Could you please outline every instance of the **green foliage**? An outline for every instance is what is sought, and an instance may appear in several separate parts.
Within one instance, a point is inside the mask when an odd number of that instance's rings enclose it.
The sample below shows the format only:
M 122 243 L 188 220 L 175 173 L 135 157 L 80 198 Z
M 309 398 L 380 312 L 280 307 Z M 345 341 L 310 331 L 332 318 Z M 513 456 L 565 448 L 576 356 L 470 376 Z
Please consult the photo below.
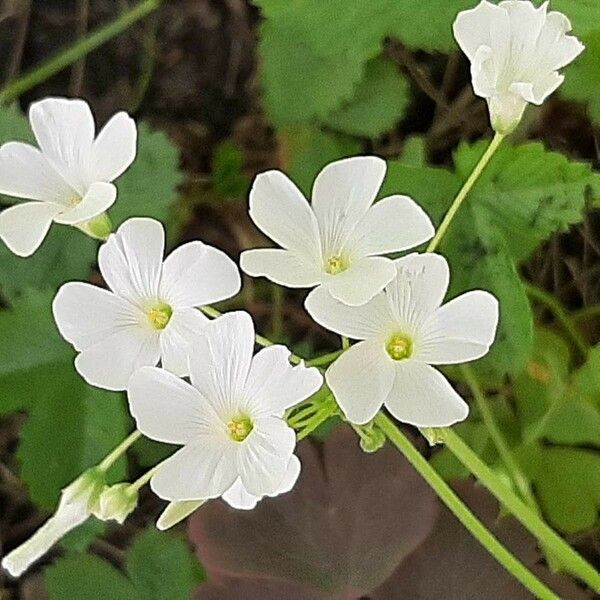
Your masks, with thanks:
M 21 297 L 11 310 L 0 311 L 0 335 L 3 340 L 0 350 L 0 414 L 21 410 L 28 412 L 28 419 L 22 430 L 18 456 L 22 463 L 21 477 L 27 486 L 34 502 L 49 510 L 54 510 L 61 489 L 84 470 L 97 462 L 125 437 L 128 422 L 122 396 L 88 386 L 75 371 L 72 363 L 74 355 L 69 345 L 60 338 L 53 321 L 50 308 L 52 298 L 48 293 L 30 292 Z M 110 473 L 112 477 L 123 478 L 125 474 L 124 462 L 120 461 Z
M 46 584 L 50 600 L 95 600 L 108 598 L 118 600 L 185 600 L 191 598 L 194 587 L 204 579 L 204 574 L 194 555 L 183 540 L 172 535 L 149 528 L 139 535 L 127 552 L 126 561 L 128 576 L 120 572 L 106 561 L 95 556 L 83 554 L 72 554 L 58 561 L 46 570 Z
M 244 159 L 241 149 L 234 143 L 230 141 L 225 141 L 219 145 L 215 152 L 213 163 L 213 186 L 216 192 L 226 198 L 241 198 L 246 196 L 250 183 L 249 179 L 243 172 Z
M 554 232 L 580 220 L 587 192 L 599 186 L 600 179 L 587 164 L 570 161 L 560 154 L 547 151 L 538 142 L 519 146 L 504 145 L 494 157 L 462 207 L 438 250 L 448 258 L 452 272 L 451 296 L 473 288 L 487 289 L 500 299 L 500 323 L 496 341 L 489 355 L 477 363 L 478 370 L 496 376 L 520 372 L 528 359 L 532 342 L 532 317 L 530 307 L 518 275 L 517 266 L 544 240 Z M 483 152 L 485 142 L 472 145 L 462 144 L 455 154 L 456 172 L 438 168 L 414 166 L 403 162 L 391 162 L 381 195 L 405 192 L 422 205 L 436 223 L 440 221 L 464 180 Z

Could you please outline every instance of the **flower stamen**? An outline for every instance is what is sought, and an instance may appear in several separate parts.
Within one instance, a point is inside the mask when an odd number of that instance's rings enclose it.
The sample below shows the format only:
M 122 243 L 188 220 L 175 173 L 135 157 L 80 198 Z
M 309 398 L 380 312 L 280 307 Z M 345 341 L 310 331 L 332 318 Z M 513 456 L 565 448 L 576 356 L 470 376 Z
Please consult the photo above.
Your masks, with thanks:
M 253 422 L 247 417 L 242 416 L 231 419 L 227 424 L 228 433 L 230 438 L 237 442 L 241 442 L 246 439 L 253 429 Z
M 163 330 L 168 324 L 171 318 L 173 312 L 171 306 L 163 302 L 152 307 L 148 311 L 148 318 L 152 327 L 158 330 Z
M 386 351 L 393 360 L 397 361 L 407 359 L 412 355 L 413 345 L 412 340 L 408 337 L 402 334 L 394 334 L 388 341 L 386 345 Z
M 346 270 L 349 265 L 347 260 L 343 257 L 338 255 L 334 255 L 327 259 L 325 265 L 325 269 L 328 274 L 335 275 L 340 273 Z

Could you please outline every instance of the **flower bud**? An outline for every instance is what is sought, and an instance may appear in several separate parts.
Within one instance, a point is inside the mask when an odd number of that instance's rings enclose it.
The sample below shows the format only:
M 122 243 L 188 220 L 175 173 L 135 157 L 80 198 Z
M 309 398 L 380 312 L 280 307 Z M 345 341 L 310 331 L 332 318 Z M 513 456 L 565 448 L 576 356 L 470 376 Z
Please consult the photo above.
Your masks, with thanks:
M 174 501 L 170 502 L 158 519 L 156 526 L 160 530 L 166 530 L 172 527 L 187 517 L 204 503 L 204 500 L 191 500 L 189 501 Z
M 97 507 L 93 514 L 102 521 L 115 520 L 121 525 L 129 515 L 136 507 L 138 503 L 138 492 L 128 483 L 121 483 L 110 486 L 106 486 L 100 495 Z

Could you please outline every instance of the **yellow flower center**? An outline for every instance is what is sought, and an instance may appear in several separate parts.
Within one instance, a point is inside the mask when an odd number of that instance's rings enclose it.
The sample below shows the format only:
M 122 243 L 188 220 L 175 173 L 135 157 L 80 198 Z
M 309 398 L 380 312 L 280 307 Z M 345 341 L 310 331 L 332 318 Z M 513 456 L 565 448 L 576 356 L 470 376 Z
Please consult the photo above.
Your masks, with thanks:
M 162 330 L 166 327 L 170 320 L 172 315 L 172 308 L 167 304 L 161 303 L 151 307 L 148 311 L 148 318 L 152 326 L 153 327 L 158 330 Z
M 326 272 L 332 275 L 338 274 L 346 270 L 349 266 L 348 262 L 344 257 L 337 255 L 328 258 L 325 263 L 325 268 Z
M 394 334 L 389 340 L 386 345 L 386 351 L 392 359 L 397 361 L 409 358 L 411 356 L 413 348 L 412 340 L 408 337 L 402 334 Z
M 251 432 L 253 428 L 252 421 L 247 417 L 242 416 L 231 419 L 227 424 L 228 434 L 235 442 L 241 442 L 245 440 Z
M 81 196 L 77 194 L 74 194 L 74 195 L 68 198 L 66 202 L 69 207 L 73 208 L 80 204 L 82 200 Z

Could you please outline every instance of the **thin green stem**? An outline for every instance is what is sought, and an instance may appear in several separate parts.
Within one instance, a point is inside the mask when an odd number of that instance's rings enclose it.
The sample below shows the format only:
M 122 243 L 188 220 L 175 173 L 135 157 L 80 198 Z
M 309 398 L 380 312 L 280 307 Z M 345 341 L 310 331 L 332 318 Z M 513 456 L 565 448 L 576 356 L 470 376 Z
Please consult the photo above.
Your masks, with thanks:
M 385 414 L 381 413 L 375 418 L 375 422 L 388 438 L 435 491 L 439 497 L 444 503 L 468 530 L 488 551 L 500 564 L 529 590 L 537 598 L 554 600 L 559 598 L 525 566 L 505 548 L 469 509 L 407 438 Z
M 21 95 L 77 61 L 95 49 L 124 31 L 134 23 L 157 9 L 163 0 L 144 0 L 129 10 L 123 12 L 117 19 L 82 38 L 68 48 L 56 54 L 16 80 L 7 84 L 0 92 L 0 103 L 5 104 L 12 102 Z
M 306 361 L 306 366 L 316 367 L 317 366 L 328 365 L 339 357 L 345 350 L 338 350 L 314 358 Z
M 344 336 L 342 336 L 341 339 L 342 346 L 342 350 L 347 350 L 350 346 L 350 342 L 348 338 Z
M 584 338 L 561 303 L 550 293 L 524 280 L 523 285 L 527 294 L 532 298 L 544 304 L 550 310 L 566 332 L 569 334 L 573 342 L 584 358 L 588 355 L 589 346 Z
M 600 318 L 600 304 L 596 304 L 591 306 L 583 308 L 579 310 L 572 313 L 570 318 L 574 321 L 583 321 L 590 320 L 594 318 Z
M 103 471 L 107 471 L 118 458 L 127 451 L 127 449 L 135 443 L 142 435 L 141 431 L 135 430 L 109 453 L 98 465 L 98 468 Z
M 149 469 L 149 470 L 141 476 L 128 487 L 128 491 L 132 493 L 136 493 L 149 482 L 159 468 L 161 463 L 160 463 Z
M 492 140 L 466 181 L 456 196 L 438 228 L 434 237 L 429 244 L 426 250 L 428 252 L 434 252 L 439 244 L 467 195 L 480 176 L 484 169 L 506 135 L 496 132 Z
M 593 591 L 600 592 L 600 574 L 572 548 L 552 529 L 503 482 L 493 472 L 465 442 L 452 429 L 446 428 L 444 435 L 445 445 L 456 457 L 501 503 L 508 510 L 532 533 L 549 552 L 560 558 L 563 567 L 586 583 Z

